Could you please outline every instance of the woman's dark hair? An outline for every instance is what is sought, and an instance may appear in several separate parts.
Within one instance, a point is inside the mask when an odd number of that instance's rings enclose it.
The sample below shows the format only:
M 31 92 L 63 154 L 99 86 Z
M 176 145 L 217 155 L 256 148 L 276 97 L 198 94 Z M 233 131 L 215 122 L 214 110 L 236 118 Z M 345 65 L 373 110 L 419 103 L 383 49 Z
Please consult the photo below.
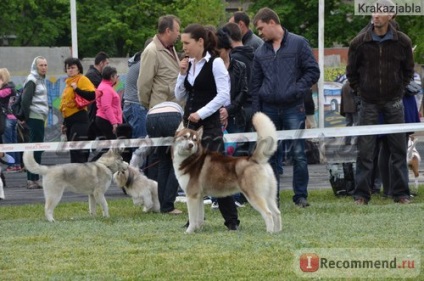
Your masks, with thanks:
M 228 50 L 232 49 L 230 37 L 228 33 L 226 33 L 222 28 L 218 30 L 216 34 L 217 36 L 217 49 L 223 49 Z
M 117 73 L 117 69 L 115 67 L 107 66 L 103 68 L 102 74 L 102 78 L 106 80 L 111 80 L 112 76 L 116 75 Z
M 70 57 L 66 59 L 65 58 L 64 65 L 64 69 L 65 73 L 67 71 L 67 67 L 70 66 L 76 65 L 79 71 L 79 73 L 83 74 L 83 67 L 80 60 L 77 58 Z
M 217 40 L 215 35 L 213 31 L 209 29 L 207 29 L 203 26 L 199 24 L 190 24 L 184 29 L 183 33 L 190 34 L 191 38 L 197 41 L 201 38 L 203 39 L 204 43 L 204 53 L 201 55 L 205 56 L 206 52 L 210 52 L 212 56 L 218 56 L 219 54 L 217 50 L 216 51 L 217 44 Z

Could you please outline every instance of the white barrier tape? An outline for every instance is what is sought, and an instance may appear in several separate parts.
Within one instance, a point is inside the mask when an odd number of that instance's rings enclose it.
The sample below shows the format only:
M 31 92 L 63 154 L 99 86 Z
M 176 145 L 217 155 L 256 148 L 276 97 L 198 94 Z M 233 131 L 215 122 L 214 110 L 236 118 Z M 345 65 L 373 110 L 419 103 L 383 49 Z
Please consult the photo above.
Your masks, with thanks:
M 0 152 L 7 152 L 34 151 L 40 150 L 45 151 L 66 151 L 74 149 L 84 149 L 97 150 L 105 148 L 111 148 L 138 147 L 142 146 L 147 147 L 164 146 L 168 146 L 172 144 L 172 137 L 167 138 L 156 138 L 134 139 L 103 140 L 85 141 L 57 142 L 30 143 L 8 144 L 0 144 Z M 373 135 L 414 132 L 424 131 L 424 123 L 408 123 L 404 124 L 372 125 L 366 126 L 344 127 L 335 127 L 320 129 L 321 128 L 312 129 L 277 131 L 277 137 L 280 140 L 303 139 L 338 137 L 350 136 Z M 236 133 L 234 134 L 224 134 L 224 141 L 228 143 L 235 142 L 256 141 L 256 133 Z

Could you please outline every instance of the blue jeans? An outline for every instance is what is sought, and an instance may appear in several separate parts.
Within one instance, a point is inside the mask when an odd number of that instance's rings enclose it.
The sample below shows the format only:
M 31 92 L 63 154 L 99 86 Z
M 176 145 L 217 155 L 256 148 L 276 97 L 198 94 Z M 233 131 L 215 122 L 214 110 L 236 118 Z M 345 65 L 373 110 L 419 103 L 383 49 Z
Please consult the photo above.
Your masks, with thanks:
M 407 150 L 406 137 L 405 133 L 400 133 L 396 134 L 389 134 L 385 136 L 390 153 L 389 170 L 390 168 L 390 187 L 392 190 L 393 199 L 408 198 L 410 194 L 408 183 L 408 173 L 406 160 Z M 353 195 L 354 199 L 363 199 L 367 202 L 371 199 L 372 177 L 374 168 L 374 158 L 377 140 L 377 135 L 366 135 L 358 137 L 357 147 L 358 151 L 357 158 L 356 183 L 355 189 Z M 391 101 L 381 105 L 373 104 L 362 101 L 362 107 L 359 113 L 359 125 L 375 125 L 380 124 L 379 115 L 382 112 L 385 124 L 395 124 L 404 123 L 404 107 L 401 99 L 396 101 Z
M 140 104 L 136 103 L 124 102 L 123 113 L 124 119 L 125 117 L 126 122 L 130 124 L 133 130 L 132 138 L 142 138 L 146 137 L 147 133 L 146 126 L 146 116 L 148 111 L 145 107 Z
M 307 198 L 308 196 L 307 188 L 309 177 L 306 154 L 305 153 L 305 143 L 304 139 L 297 139 L 293 140 L 285 140 L 285 154 L 291 156 L 293 163 L 293 179 L 292 183 L 293 187 L 294 195 L 292 199 L 296 203 L 301 198 Z M 279 130 L 284 130 L 305 129 L 305 120 L 306 116 L 303 101 L 301 102 L 303 103 L 289 107 L 269 106 L 264 106 L 262 110 L 274 123 L 278 131 Z M 278 172 L 278 154 L 277 152 L 270 158 L 270 163 L 273 169 L 278 184 L 277 199 L 279 204 L 279 198 L 280 176 Z
M 2 135 L 3 141 L 3 143 L 8 144 L 18 143 L 17 142 L 17 121 L 16 119 L 12 119 L 6 118 L 5 130 L 3 136 Z M 20 157 L 20 152 L 9 152 L 8 154 L 12 156 L 15 160 L 14 166 L 20 166 L 21 162 Z M 11 166 L 13 165 L 8 165 Z

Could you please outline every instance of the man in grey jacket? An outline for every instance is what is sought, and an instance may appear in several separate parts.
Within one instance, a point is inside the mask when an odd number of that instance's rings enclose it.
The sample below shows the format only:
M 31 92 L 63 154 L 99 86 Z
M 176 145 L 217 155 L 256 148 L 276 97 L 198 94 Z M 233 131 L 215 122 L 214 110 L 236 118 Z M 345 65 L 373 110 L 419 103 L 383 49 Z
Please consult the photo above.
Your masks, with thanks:
M 298 35 L 289 32 L 281 25 L 278 15 L 272 10 L 268 8 L 263 8 L 258 11 L 253 20 L 254 25 L 265 42 L 262 46 L 257 49 L 254 56 L 250 90 L 253 101 L 252 106 L 253 112 L 262 111 L 272 119 L 278 130 L 305 129 L 305 116 L 304 97 L 318 80 L 320 75 L 318 64 L 306 39 Z M 291 141 L 286 141 L 287 154 L 291 155 L 293 160 L 293 187 L 294 191 L 293 202 L 300 207 L 309 207 L 307 188 L 309 177 L 303 138 Z M 278 152 L 271 157 L 270 161 L 279 186 L 278 159 Z
M 263 44 L 263 40 L 255 34 L 253 32 L 249 27 L 250 23 L 250 19 L 248 15 L 244 12 L 240 11 L 236 11 L 233 15 L 229 20 L 230 23 L 236 23 L 240 28 L 242 35 L 242 42 L 244 46 L 250 46 L 255 50 Z

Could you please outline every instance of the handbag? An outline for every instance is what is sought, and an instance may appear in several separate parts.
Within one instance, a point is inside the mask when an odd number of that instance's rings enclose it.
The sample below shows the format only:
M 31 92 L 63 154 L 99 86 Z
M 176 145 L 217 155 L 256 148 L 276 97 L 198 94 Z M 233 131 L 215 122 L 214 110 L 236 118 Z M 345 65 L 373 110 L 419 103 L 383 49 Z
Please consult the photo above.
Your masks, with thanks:
M 74 91 L 75 97 L 75 102 L 78 109 L 82 109 L 89 105 L 95 101 L 95 99 L 90 101 L 80 96 L 75 92 Z
M 22 103 L 23 89 L 21 89 L 17 91 L 17 95 L 15 97 L 11 97 L 15 100 L 11 101 L 10 108 L 10 109 L 12 113 L 18 120 L 23 121 L 25 120 L 25 116 L 24 111 L 22 105 Z
M 411 80 L 409 84 L 406 86 L 405 91 L 405 96 L 413 96 L 420 93 L 421 91 L 421 86 L 418 84 L 413 80 Z

